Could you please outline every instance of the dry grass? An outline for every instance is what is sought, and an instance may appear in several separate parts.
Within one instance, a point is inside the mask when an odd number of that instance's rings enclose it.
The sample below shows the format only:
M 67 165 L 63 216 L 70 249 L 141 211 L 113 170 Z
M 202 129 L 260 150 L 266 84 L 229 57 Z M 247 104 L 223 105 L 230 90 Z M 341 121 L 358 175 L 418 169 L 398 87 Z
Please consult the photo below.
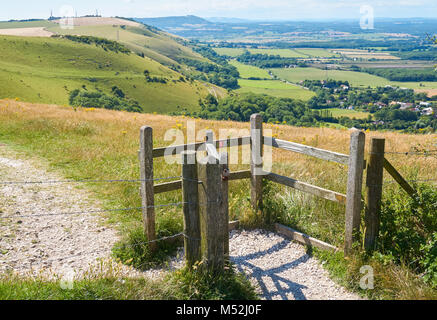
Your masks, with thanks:
M 53 33 L 48 31 L 43 27 L 36 27 L 32 28 L 25 28 L 5 29 L 0 29 L 0 35 L 18 36 L 33 37 L 50 37 L 54 34 Z
M 81 17 L 77 18 L 72 18 L 73 24 L 75 26 L 86 26 L 107 25 L 123 25 L 137 27 L 142 25 L 138 23 L 133 21 L 131 21 L 117 18 L 95 17 Z M 53 22 L 58 23 L 62 22 L 62 20 L 56 20 Z

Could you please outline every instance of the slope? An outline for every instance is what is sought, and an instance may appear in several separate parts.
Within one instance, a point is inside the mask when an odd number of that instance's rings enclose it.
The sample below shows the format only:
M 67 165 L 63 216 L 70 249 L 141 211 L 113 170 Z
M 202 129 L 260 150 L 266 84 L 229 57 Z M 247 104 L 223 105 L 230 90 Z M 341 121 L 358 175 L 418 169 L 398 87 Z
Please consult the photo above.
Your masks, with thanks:
M 176 111 L 179 107 L 190 109 L 197 108 L 199 99 L 207 95 L 210 89 L 202 83 L 188 81 L 178 73 L 149 58 L 142 58 L 134 54 L 115 53 L 93 45 L 84 44 L 58 38 L 36 38 L 0 36 L 0 47 L 0 98 L 18 98 L 28 101 L 61 104 L 67 104 L 69 94 L 73 89 L 84 88 L 91 91 L 98 90 L 105 92 L 110 92 L 113 85 L 119 87 L 128 97 L 138 101 L 146 112 L 165 112 Z M 166 79 L 168 83 L 150 83 L 145 80 L 144 70 L 148 70 L 151 77 Z

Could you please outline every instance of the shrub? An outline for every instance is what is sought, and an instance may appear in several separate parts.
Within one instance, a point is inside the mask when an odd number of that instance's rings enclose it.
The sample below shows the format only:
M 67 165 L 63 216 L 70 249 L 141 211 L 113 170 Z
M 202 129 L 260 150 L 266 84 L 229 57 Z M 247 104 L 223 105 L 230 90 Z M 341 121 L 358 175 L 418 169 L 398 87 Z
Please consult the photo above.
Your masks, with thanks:
M 77 107 L 94 108 L 102 108 L 112 110 L 116 110 L 132 112 L 142 112 L 142 109 L 138 102 L 134 100 L 126 98 L 122 90 L 117 87 L 113 87 L 112 92 L 114 96 L 110 96 L 102 92 L 97 92 L 82 91 L 78 89 L 74 90 L 70 93 L 69 100 L 70 105 Z
M 436 247 L 437 239 L 435 230 L 437 230 L 437 190 L 431 186 L 427 185 L 420 185 L 416 187 L 418 192 L 414 198 L 406 196 L 404 192 L 391 190 L 387 195 L 382 207 L 380 236 L 378 241 L 379 251 L 386 255 L 392 256 L 398 263 L 403 262 L 408 263 L 417 273 L 426 272 L 426 276 L 428 280 L 437 278 Z

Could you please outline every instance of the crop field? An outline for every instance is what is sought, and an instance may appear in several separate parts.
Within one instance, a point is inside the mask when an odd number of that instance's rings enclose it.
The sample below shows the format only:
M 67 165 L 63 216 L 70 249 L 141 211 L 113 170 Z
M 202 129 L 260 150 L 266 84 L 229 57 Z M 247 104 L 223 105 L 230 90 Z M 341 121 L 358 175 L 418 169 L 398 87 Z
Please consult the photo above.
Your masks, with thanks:
M 334 49 L 336 50 L 332 50 L 332 52 L 337 53 L 343 55 L 348 58 L 353 59 L 355 58 L 360 59 L 368 60 L 372 59 L 381 60 L 400 60 L 400 58 L 392 55 L 390 53 L 382 52 L 369 52 L 368 50 L 350 49 Z
M 192 110 L 198 107 L 198 99 L 208 94 L 208 86 L 198 83 L 178 82 L 179 74 L 150 59 L 145 59 L 133 54 L 128 55 L 106 51 L 99 47 L 76 43 L 68 40 L 48 38 L 33 38 L 1 36 L 0 41 L 0 80 L 3 84 L 0 88 L 0 98 L 18 98 L 25 101 L 50 103 L 63 105 L 68 104 L 69 91 L 84 87 L 89 90 L 102 90 L 110 93 L 112 86 L 117 86 L 123 90 L 127 96 L 138 101 L 145 111 L 169 112 L 176 110 L 178 106 L 187 108 Z M 143 71 L 148 70 L 152 76 L 168 78 L 168 84 L 146 82 Z
M 285 83 L 281 81 L 275 80 L 252 80 L 240 79 L 238 84 L 242 87 L 236 91 L 243 93 L 250 92 L 258 94 L 265 94 L 281 98 L 289 98 L 301 100 L 308 100 L 315 95 L 314 92 L 307 90 L 295 85 Z
M 268 72 L 267 70 L 263 69 L 253 66 L 241 63 L 235 60 L 233 60 L 229 63 L 234 66 L 238 69 L 241 78 L 246 79 L 251 78 L 270 79 L 272 78 Z
M 337 54 L 324 49 L 300 48 L 298 49 L 246 49 L 250 52 L 254 54 L 259 54 L 278 55 L 284 58 L 309 58 L 318 57 L 323 58 L 339 56 Z M 232 57 L 236 57 L 244 53 L 245 49 L 241 48 L 216 48 L 214 49 L 218 54 Z
M 295 68 L 293 69 L 272 69 L 273 74 L 274 74 L 280 78 L 295 83 L 305 80 L 324 80 L 328 79 L 348 81 L 352 86 L 359 87 L 374 87 L 390 85 L 405 88 L 426 90 L 433 89 L 437 89 L 437 82 L 400 82 L 390 81 L 384 78 L 360 72 L 333 70 L 323 70 L 315 68 Z

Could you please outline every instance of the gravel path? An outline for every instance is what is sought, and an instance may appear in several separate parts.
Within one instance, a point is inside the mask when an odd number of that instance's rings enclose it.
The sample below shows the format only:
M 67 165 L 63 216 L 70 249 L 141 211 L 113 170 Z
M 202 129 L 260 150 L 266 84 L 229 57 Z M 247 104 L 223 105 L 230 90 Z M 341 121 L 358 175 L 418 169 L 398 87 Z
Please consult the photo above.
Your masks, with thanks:
M 359 296 L 348 292 L 342 287 L 333 282 L 318 261 L 307 254 L 304 246 L 290 241 L 279 235 L 269 232 L 257 230 L 253 231 L 231 231 L 230 246 L 230 253 L 231 259 L 239 270 L 247 274 L 253 284 L 259 288 L 259 293 L 263 299 L 272 300 L 359 300 Z
M 102 209 L 99 202 L 89 196 L 86 191 L 71 184 L 34 184 L 4 185 L 0 184 L 0 274 L 10 269 L 19 274 L 42 274 L 57 277 L 70 274 L 81 275 L 92 267 L 98 265 L 97 258 L 112 264 L 116 263 L 109 258 L 112 246 L 120 239 L 117 232 L 105 225 L 102 218 L 95 214 L 85 214 L 40 216 L 53 213 L 90 211 Z M 357 295 L 352 294 L 334 283 L 317 260 L 306 254 L 304 247 L 273 233 L 257 230 L 253 231 L 232 231 L 230 238 L 230 257 L 239 270 L 247 274 L 253 284 L 258 288 L 260 296 L 264 299 L 272 299 L 301 300 L 305 299 L 334 300 L 359 299 Z M 48 171 L 43 163 L 28 160 L 0 144 L 0 181 L 45 181 L 66 179 Z M 165 268 L 140 272 L 125 266 L 117 265 L 118 274 L 125 276 L 160 278 L 170 270 L 181 268 L 184 264 L 182 248 L 176 257 L 171 258 Z M 16 216 L 12 219 L 4 217 Z
M 97 265 L 97 259 L 106 259 L 105 263 L 116 263 L 109 258 L 113 244 L 119 240 L 117 232 L 105 225 L 103 219 L 95 214 L 55 215 L 61 213 L 65 213 L 101 210 L 100 204 L 89 196 L 85 190 L 79 188 L 73 184 L 0 184 L 0 273 L 11 270 L 18 274 L 56 276 L 74 273 L 78 275 Z M 23 157 L 12 151 L 4 145 L 0 145 L 0 181 L 56 181 L 65 179 L 54 173 L 48 172 L 40 162 L 36 163 L 30 160 L 17 160 Z M 130 274 L 132 270 L 127 267 L 122 267 L 123 271 Z M 40 215 L 56 214 L 49 216 Z M 5 218 L 11 216 L 15 218 Z

